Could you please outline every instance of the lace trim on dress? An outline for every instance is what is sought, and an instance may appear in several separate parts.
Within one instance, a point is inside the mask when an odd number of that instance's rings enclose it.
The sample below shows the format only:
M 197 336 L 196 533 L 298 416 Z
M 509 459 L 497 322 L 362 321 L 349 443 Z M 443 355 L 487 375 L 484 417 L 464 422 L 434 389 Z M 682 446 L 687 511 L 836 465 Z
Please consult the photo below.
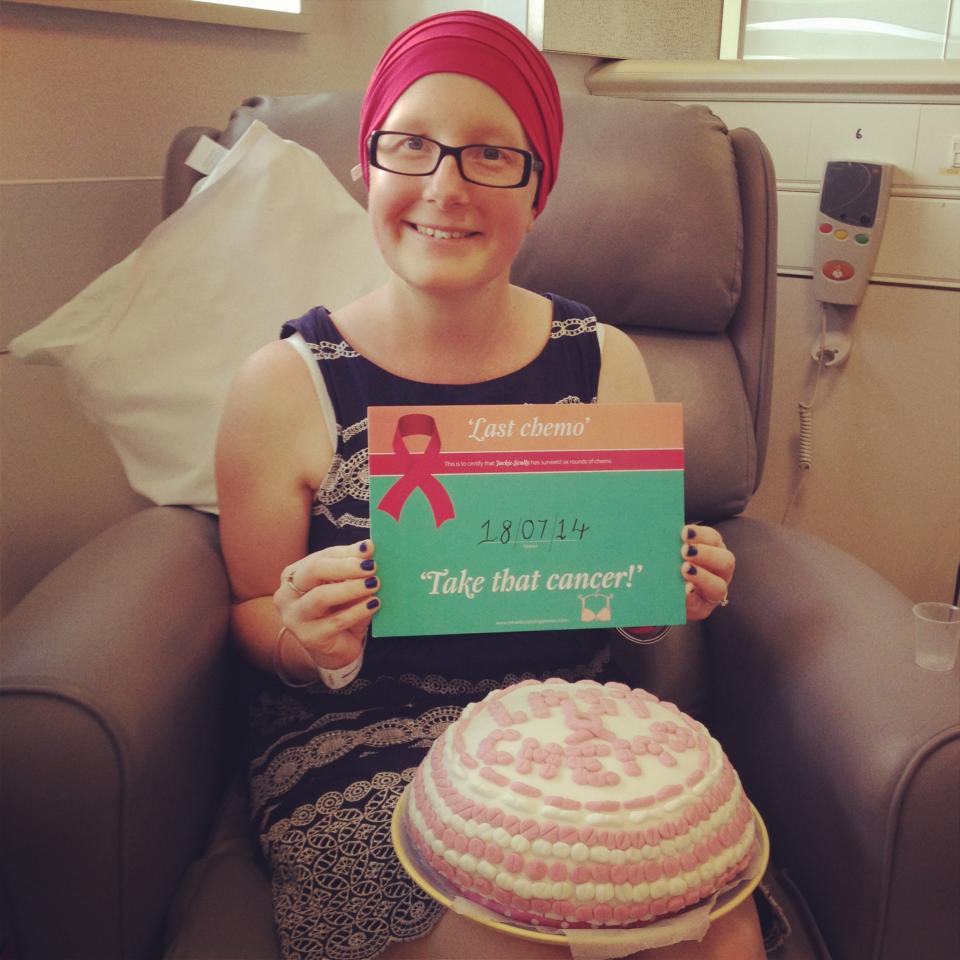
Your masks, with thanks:
M 368 448 L 364 447 L 346 459 L 339 452 L 334 454 L 327 474 L 316 495 L 316 502 L 330 504 L 336 503 L 348 498 L 369 501 L 369 461 Z
M 358 352 L 354 349 L 345 341 L 341 340 L 340 342 L 334 343 L 329 341 L 307 342 L 312 353 L 320 360 L 331 360 L 345 358 L 354 358 L 359 357 Z
M 324 516 L 337 527 L 352 526 L 369 527 L 369 520 L 365 517 L 358 517 L 347 512 L 337 517 L 330 508 L 348 499 L 352 499 L 362 502 L 369 502 L 369 449 L 365 446 L 353 455 L 345 459 L 340 452 L 334 454 L 328 471 L 320 488 L 316 491 L 313 506 L 313 514 Z M 344 431 L 342 435 L 346 441 L 348 431 L 353 431 L 351 436 L 366 429 L 366 419 Z
M 552 323 L 551 328 L 550 339 L 557 339 L 567 336 L 576 336 L 597 331 L 597 319 L 594 315 L 586 318 L 555 319 Z
M 298 731 L 279 741 L 271 749 L 271 756 L 264 769 L 250 780 L 250 797 L 254 809 L 261 810 L 275 798 L 288 793 L 307 771 L 327 766 L 356 749 L 368 747 L 378 749 L 404 744 L 414 744 L 420 741 L 432 742 L 459 716 L 462 708 L 458 706 L 440 706 L 428 710 L 418 717 L 381 719 L 356 729 L 322 729 L 360 716 L 359 712 L 326 714 L 304 731 Z M 285 747 L 281 746 L 285 740 L 294 740 Z
M 348 442 L 355 436 L 366 431 L 368 427 L 368 418 L 366 417 L 353 424 L 342 429 L 341 435 L 344 442 Z
M 414 719 L 401 717 L 377 721 L 354 730 L 326 730 L 330 726 L 358 719 L 364 711 L 326 711 L 307 725 L 299 725 L 314 715 L 302 700 L 283 691 L 278 699 L 265 690 L 260 699 L 258 725 L 278 729 L 288 728 L 292 721 L 297 729 L 275 740 L 268 751 L 251 762 L 250 769 L 259 771 L 250 780 L 250 795 L 254 809 L 258 809 L 302 777 L 306 770 L 330 764 L 358 746 L 381 747 L 439 736 L 445 726 L 459 715 L 461 706 L 447 705 L 430 709 Z M 498 679 L 488 678 L 474 680 L 407 673 L 396 678 L 402 685 L 427 694 L 479 699 L 494 690 L 529 679 L 543 679 L 553 676 L 572 681 L 598 678 L 612 659 L 609 644 L 603 644 L 588 662 L 540 673 L 529 671 L 508 673 Z M 372 681 L 361 676 L 345 687 L 337 690 L 322 689 L 317 695 L 327 697 L 347 697 L 369 687 Z
M 409 881 L 393 849 L 390 828 L 393 810 L 416 768 L 412 766 L 399 772 L 382 772 L 349 785 L 344 791 L 332 790 L 324 793 L 314 802 L 299 806 L 290 818 L 278 821 L 261 839 L 265 855 L 272 863 L 274 913 L 283 956 L 332 960 L 369 960 L 382 952 L 391 942 L 414 940 L 427 934 L 438 921 L 444 909 Z

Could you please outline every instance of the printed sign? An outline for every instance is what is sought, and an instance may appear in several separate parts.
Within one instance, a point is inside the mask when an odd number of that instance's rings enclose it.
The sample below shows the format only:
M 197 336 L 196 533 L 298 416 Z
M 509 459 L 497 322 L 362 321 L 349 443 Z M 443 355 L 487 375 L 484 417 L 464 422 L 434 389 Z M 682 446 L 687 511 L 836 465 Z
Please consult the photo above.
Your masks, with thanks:
M 379 637 L 671 624 L 685 622 L 685 592 L 680 570 L 680 535 L 684 517 L 682 409 L 678 404 L 533 405 L 370 407 L 368 413 L 371 532 L 381 579 L 381 608 L 373 619 L 373 634 Z

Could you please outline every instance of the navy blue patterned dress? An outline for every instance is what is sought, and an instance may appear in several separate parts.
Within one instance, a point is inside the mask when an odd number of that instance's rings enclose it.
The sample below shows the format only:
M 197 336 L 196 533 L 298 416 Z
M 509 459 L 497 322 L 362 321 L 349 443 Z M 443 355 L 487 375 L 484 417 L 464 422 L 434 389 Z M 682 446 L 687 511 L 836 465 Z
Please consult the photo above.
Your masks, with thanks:
M 369 960 L 393 941 L 413 939 L 428 933 L 443 911 L 409 880 L 391 849 L 390 823 L 393 807 L 433 740 L 459 715 L 463 707 L 495 688 L 529 677 L 608 678 L 608 633 L 603 630 L 566 631 L 412 638 L 368 638 L 363 667 L 357 678 L 343 690 L 293 690 L 266 676 L 253 702 L 253 746 L 249 768 L 252 815 L 272 877 L 275 919 L 284 957 Z M 524 368 L 490 381 L 465 385 L 423 384 L 391 374 L 362 357 L 343 339 L 326 310 L 320 307 L 282 328 L 284 338 L 300 334 L 319 369 L 336 421 L 337 445 L 331 468 L 314 500 L 309 549 L 356 542 L 369 535 L 369 484 L 367 468 L 367 405 L 410 405 L 596 402 L 601 355 L 595 318 L 585 306 L 554 296 L 551 335 L 541 353 Z

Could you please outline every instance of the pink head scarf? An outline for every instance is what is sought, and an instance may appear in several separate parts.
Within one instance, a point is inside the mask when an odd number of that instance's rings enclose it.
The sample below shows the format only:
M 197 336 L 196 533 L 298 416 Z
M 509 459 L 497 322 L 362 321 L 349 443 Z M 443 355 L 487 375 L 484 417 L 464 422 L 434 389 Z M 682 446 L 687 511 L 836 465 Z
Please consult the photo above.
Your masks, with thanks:
M 415 81 L 429 74 L 445 72 L 467 75 L 486 83 L 504 99 L 518 117 L 537 156 L 543 164 L 535 206 L 541 213 L 557 176 L 563 129 L 562 113 L 556 80 L 545 58 L 521 32 L 502 19 L 478 11 L 463 11 L 432 16 L 408 28 L 391 43 L 375 68 L 361 108 L 359 138 L 359 152 L 364 179 L 369 185 L 368 136 L 383 123 L 398 98 Z

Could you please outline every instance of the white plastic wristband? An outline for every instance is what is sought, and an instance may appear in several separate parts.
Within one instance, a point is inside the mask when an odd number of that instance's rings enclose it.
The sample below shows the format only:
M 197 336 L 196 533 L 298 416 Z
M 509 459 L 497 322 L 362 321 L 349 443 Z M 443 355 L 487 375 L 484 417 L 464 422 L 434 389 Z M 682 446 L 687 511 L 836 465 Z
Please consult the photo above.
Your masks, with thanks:
M 320 681 L 328 688 L 334 690 L 340 689 L 348 685 L 358 674 L 362 666 L 364 655 L 363 647 L 357 658 L 347 665 L 333 669 L 323 668 L 315 664 L 318 679 L 306 681 L 294 681 L 287 674 L 283 666 L 281 647 L 284 635 L 288 633 L 299 642 L 299 638 L 285 627 L 281 627 L 274 644 L 273 657 L 274 672 L 285 685 L 292 688 L 305 688 L 314 686 Z
M 329 669 L 317 666 L 317 671 L 321 680 L 329 689 L 334 690 L 340 689 L 346 686 L 356 678 L 362 666 L 363 660 L 363 650 L 360 654 L 352 663 L 339 668 Z

